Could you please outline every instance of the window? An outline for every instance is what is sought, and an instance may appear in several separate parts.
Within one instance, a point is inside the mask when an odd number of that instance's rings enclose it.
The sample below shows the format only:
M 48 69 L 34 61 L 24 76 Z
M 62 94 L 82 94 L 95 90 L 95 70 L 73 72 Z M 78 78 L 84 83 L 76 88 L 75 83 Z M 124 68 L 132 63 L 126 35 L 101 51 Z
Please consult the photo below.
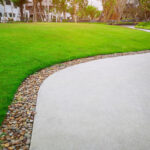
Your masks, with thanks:
M 12 17 L 12 13 L 9 13 L 9 17 Z
M 15 17 L 15 13 L 13 13 L 13 17 Z
M 2 13 L 0 13 L 0 17 L 2 17 Z
M 11 5 L 11 4 L 10 0 L 4 0 L 6 1 L 6 5 Z
M 17 8 L 17 6 L 18 5 L 14 4 L 14 8 Z
M 7 13 L 4 13 L 4 17 L 7 17 Z

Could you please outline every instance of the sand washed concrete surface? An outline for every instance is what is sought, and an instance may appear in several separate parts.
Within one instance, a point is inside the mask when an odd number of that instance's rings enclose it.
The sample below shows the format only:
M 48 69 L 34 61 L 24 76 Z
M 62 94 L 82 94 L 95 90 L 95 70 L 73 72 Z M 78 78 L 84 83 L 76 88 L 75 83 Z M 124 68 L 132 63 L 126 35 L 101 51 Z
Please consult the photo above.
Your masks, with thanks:
M 36 113 L 34 124 L 31 145 L 30 149 L 33 150 L 149 150 L 150 146 L 150 71 L 150 53 L 142 54 L 102 59 L 76 65 L 57 72 L 47 78 L 41 86 L 39 91 L 37 103 Z

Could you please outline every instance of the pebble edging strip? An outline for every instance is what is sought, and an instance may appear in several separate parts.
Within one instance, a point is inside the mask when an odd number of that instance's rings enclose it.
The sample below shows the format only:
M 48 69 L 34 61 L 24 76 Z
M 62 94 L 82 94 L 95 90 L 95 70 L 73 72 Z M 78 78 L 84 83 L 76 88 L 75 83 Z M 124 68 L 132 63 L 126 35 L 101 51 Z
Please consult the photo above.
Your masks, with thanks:
M 37 96 L 40 86 L 45 79 L 52 74 L 60 70 L 70 66 L 94 60 L 106 58 L 111 57 L 121 56 L 128 55 L 139 54 L 146 53 L 150 53 L 150 50 L 144 50 L 146 51 L 132 52 L 122 53 L 118 53 L 106 55 L 99 55 L 91 57 L 78 59 L 66 62 L 49 67 L 41 70 L 32 75 L 31 75 L 27 78 L 25 80 L 18 89 L 17 93 L 15 94 L 14 99 L 12 103 L 8 108 L 7 116 L 3 122 L 2 126 L 0 128 L 0 142 L 1 146 L 0 149 L 5 150 L 29 150 L 31 139 L 33 124 L 34 120 L 34 116 L 36 112 L 35 110 L 36 104 Z

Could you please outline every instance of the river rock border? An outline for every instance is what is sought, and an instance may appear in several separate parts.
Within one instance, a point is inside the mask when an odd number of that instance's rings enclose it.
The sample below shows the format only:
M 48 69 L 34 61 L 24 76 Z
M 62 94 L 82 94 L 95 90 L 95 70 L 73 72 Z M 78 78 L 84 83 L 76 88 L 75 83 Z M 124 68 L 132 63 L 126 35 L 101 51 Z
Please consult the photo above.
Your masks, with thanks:
M 3 122 L 2 126 L 0 128 L 0 137 L 1 147 L 0 149 L 7 150 L 29 150 L 31 139 L 33 124 L 34 120 L 34 116 L 36 113 L 35 109 L 37 97 L 40 86 L 45 79 L 52 74 L 60 70 L 70 66 L 89 61 L 111 57 L 121 56 L 128 55 L 139 54 L 146 53 L 150 53 L 150 50 L 146 50 L 144 51 L 132 52 L 122 53 L 118 53 L 106 55 L 99 55 L 86 58 L 83 58 L 70 61 L 55 65 L 41 70 L 32 75 L 25 79 L 18 89 L 17 93 L 15 94 L 14 99 L 12 103 L 8 108 L 7 116 Z

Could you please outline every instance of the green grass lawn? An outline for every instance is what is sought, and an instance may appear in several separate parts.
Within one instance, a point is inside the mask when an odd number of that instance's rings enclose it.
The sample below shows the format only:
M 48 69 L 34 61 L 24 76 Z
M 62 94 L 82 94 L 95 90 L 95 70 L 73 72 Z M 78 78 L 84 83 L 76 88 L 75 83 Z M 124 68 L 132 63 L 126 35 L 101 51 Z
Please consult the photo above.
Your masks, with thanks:
M 119 52 L 126 52 L 133 51 L 146 50 L 150 49 L 150 33 L 145 32 L 126 28 L 117 26 L 111 26 L 100 24 L 90 24 L 56 23 L 37 23 L 35 24 L 0 24 L 0 123 L 1 123 L 7 111 L 8 105 L 10 105 L 14 95 L 18 87 L 24 79 L 34 72 L 51 65 L 62 62 L 67 61 L 78 58 L 96 55 L 101 54 L 107 54 Z
M 138 24 L 134 27 L 139 28 L 146 29 L 150 30 L 150 22 L 142 22 Z

